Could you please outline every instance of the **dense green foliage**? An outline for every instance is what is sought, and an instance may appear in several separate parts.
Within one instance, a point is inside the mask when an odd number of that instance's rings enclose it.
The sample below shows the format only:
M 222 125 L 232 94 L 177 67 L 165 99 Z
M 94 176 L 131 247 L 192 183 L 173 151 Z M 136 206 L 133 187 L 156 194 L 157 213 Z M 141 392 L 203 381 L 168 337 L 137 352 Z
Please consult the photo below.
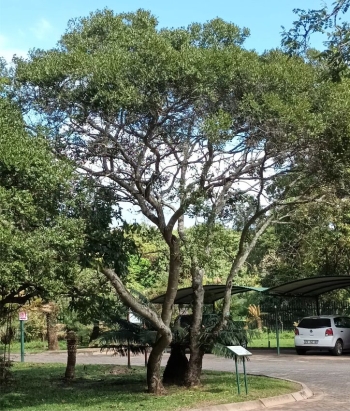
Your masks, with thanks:
M 72 283 L 78 268 L 79 253 L 84 242 L 84 223 L 80 218 L 71 216 L 73 197 L 72 190 L 75 180 L 71 167 L 63 161 L 58 161 L 50 152 L 43 138 L 31 136 L 25 131 L 25 125 L 18 108 L 5 97 L 0 99 L 0 260 L 1 272 L 0 289 L 1 296 L 0 305 L 16 302 L 23 303 L 31 296 L 41 294 L 47 298 L 68 287 Z

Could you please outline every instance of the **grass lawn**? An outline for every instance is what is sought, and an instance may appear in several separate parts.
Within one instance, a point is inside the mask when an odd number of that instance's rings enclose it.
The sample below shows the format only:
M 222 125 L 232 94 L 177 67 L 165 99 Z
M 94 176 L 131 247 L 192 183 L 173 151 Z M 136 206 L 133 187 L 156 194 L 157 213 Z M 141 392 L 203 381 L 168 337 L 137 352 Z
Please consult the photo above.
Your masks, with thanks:
M 0 410 L 13 411 L 88 411 L 107 410 L 130 411 L 165 411 L 187 409 L 216 404 L 243 401 L 293 392 L 300 388 L 298 384 L 264 377 L 248 376 L 248 395 L 245 395 L 243 377 L 241 375 L 241 389 L 244 393 L 238 396 L 234 373 L 204 371 L 202 380 L 203 384 L 200 388 L 192 389 L 168 387 L 166 395 L 157 397 L 146 393 L 145 369 L 141 367 L 135 367 L 130 370 L 123 366 L 100 365 L 76 366 L 76 379 L 71 382 L 65 382 L 63 378 L 65 366 L 61 364 L 45 364 L 15 363 L 11 369 L 12 377 L 8 385 L 0 386 Z
M 270 342 L 270 348 L 277 348 L 276 335 L 274 332 L 268 333 L 264 332 L 259 334 L 257 332 L 254 336 L 250 342 L 249 340 L 248 346 L 251 348 L 269 348 L 269 340 Z M 286 331 L 279 334 L 279 343 L 281 348 L 294 348 L 294 331 Z
M 25 353 L 37 353 L 41 352 L 49 350 L 48 349 L 48 345 L 47 341 L 35 340 L 34 341 L 26 342 L 24 343 Z M 20 352 L 20 343 L 21 342 L 15 341 L 11 343 L 11 353 L 14 353 L 19 354 Z M 65 340 L 60 340 L 59 343 L 59 349 L 62 350 L 66 350 L 67 344 Z M 3 347 L 0 343 L 0 354 L 3 348 Z

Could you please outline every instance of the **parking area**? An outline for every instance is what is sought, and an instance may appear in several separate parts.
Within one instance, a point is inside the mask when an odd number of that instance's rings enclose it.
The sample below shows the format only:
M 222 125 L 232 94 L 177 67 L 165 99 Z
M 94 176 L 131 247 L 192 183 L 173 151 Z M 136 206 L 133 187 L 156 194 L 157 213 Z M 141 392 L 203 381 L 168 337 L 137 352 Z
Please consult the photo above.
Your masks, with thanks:
M 271 410 L 279 410 L 332 411 L 350 411 L 350 353 L 346 353 L 339 357 L 333 356 L 327 353 L 311 352 L 301 356 L 296 355 L 294 349 L 282 350 L 279 357 L 275 350 L 252 350 L 253 355 L 246 365 L 248 373 L 258 374 L 295 380 L 305 383 L 315 394 L 313 398 L 303 401 L 271 408 Z M 126 364 L 128 358 L 103 354 L 98 351 L 84 350 L 77 355 L 77 362 L 81 364 Z M 227 371 L 234 371 L 234 363 L 227 359 L 205 354 L 203 366 L 207 369 Z M 47 353 L 26 355 L 26 362 L 66 362 L 66 353 Z M 131 365 L 144 365 L 144 356 L 131 357 Z M 165 354 L 162 363 L 165 365 L 169 355 Z M 19 355 L 14 355 L 14 360 L 19 360 Z

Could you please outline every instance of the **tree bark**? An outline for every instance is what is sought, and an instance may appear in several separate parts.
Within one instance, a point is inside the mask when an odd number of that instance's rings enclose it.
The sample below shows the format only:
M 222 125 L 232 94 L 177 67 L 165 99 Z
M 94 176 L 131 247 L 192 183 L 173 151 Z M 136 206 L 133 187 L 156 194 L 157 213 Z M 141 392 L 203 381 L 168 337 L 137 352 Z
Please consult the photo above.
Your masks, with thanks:
M 65 374 L 65 379 L 66 379 L 70 380 L 75 378 L 76 352 L 77 354 L 77 337 L 75 332 L 70 330 L 67 334 L 67 364 Z
M 187 373 L 185 377 L 186 385 L 189 386 L 196 386 L 200 385 L 200 380 L 202 368 L 202 361 L 204 354 L 204 350 L 201 346 L 201 340 L 200 342 L 203 313 L 204 297 L 203 278 L 204 270 L 197 267 L 196 261 L 193 261 L 191 269 L 193 294 L 193 312 L 192 323 L 190 329 L 190 356 Z
M 46 313 L 47 327 L 47 332 L 48 350 L 50 350 L 55 351 L 59 349 L 58 341 L 56 323 L 57 325 L 57 312 L 56 307 L 54 303 L 50 303 L 42 306 L 42 310 Z
M 98 338 L 100 333 L 99 321 L 95 321 L 93 327 L 93 329 L 90 335 L 89 339 L 89 343 L 90 343 L 94 340 Z
M 168 286 L 166 294 L 161 317 L 153 310 L 137 301 L 128 291 L 117 274 L 111 269 L 104 267 L 101 268 L 102 273 L 106 276 L 118 294 L 123 303 L 141 316 L 149 321 L 158 332 L 158 338 L 151 351 L 147 365 L 147 376 L 148 392 L 158 394 L 164 391 L 161 379 L 160 370 L 161 361 L 164 349 L 170 345 L 172 338 L 172 333 L 169 326 L 171 319 L 173 305 L 177 290 L 180 265 L 180 251 L 178 241 L 175 239 L 171 241 L 170 264 Z

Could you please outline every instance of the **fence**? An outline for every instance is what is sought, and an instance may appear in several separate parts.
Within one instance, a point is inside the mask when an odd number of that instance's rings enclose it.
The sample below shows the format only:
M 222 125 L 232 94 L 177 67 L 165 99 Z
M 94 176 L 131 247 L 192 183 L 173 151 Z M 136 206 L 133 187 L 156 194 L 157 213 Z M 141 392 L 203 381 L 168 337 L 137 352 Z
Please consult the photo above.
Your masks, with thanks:
M 277 322 L 280 330 L 293 330 L 295 326 L 294 324 L 299 322 L 305 316 L 317 315 L 316 308 L 316 301 L 307 299 L 291 300 L 286 299 L 280 300 L 277 299 L 273 302 L 264 302 L 260 304 L 262 324 L 266 328 L 272 330 L 276 330 L 276 314 L 277 316 Z M 319 301 L 320 314 L 327 315 L 350 315 L 350 303 L 346 301 L 342 302 L 336 301 Z

